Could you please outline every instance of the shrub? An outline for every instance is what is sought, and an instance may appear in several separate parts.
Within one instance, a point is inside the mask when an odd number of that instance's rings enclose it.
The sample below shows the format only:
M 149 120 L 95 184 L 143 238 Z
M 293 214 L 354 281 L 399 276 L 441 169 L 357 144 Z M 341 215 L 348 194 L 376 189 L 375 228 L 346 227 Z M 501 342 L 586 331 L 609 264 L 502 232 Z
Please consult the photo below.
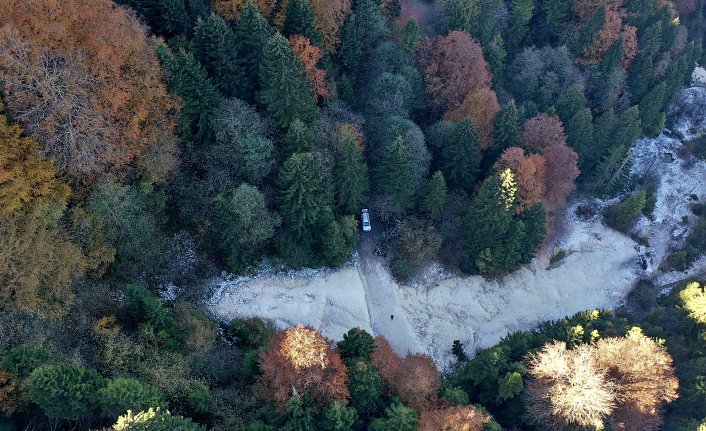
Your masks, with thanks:
M 612 228 L 622 232 L 625 232 L 629 229 L 636 218 L 644 209 L 646 201 L 646 191 L 642 191 L 629 197 L 621 203 L 609 207 L 604 214 L 606 222 Z
M 101 411 L 104 417 L 113 419 L 117 417 L 128 410 L 139 411 L 147 409 L 151 407 L 164 407 L 165 404 L 161 396 L 156 389 L 150 386 L 133 379 L 125 378 L 117 378 L 107 383 L 107 385 L 99 391 L 98 395 L 100 402 Z
M 99 391 L 105 384 L 103 378 L 95 371 L 67 363 L 56 365 L 43 365 L 33 371 L 29 378 L 29 399 L 39 405 L 49 419 L 81 420 L 89 416 L 98 407 L 97 403 Z

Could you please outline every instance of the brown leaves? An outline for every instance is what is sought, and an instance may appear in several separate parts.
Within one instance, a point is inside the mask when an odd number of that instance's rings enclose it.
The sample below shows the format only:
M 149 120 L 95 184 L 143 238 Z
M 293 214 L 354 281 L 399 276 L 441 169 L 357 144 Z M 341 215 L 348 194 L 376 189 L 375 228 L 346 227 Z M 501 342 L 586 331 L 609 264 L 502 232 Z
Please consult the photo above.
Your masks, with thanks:
M 572 149 L 567 146 L 563 125 L 558 117 L 541 114 L 527 120 L 524 125 L 520 139 L 521 144 L 530 151 L 541 153 L 545 160 L 545 166 L 546 178 L 545 182 L 547 210 L 551 213 L 555 214 L 564 209 L 568 197 L 575 187 L 574 181 L 580 173 L 577 166 L 578 156 Z
M 490 89 L 491 85 L 491 77 L 480 44 L 468 34 L 462 31 L 452 31 L 447 36 L 423 41 L 419 50 L 419 60 L 425 80 L 427 91 L 434 105 L 448 111 L 456 109 L 470 93 L 483 88 Z
M 91 1 L 87 0 L 9 0 L 0 4 L 0 78 L 5 79 L 4 89 L 8 96 L 8 107 L 16 118 L 25 125 L 26 130 L 37 137 L 42 151 L 55 161 L 57 168 L 68 173 L 76 180 L 92 179 L 110 169 L 127 165 L 146 148 L 156 144 L 172 145 L 171 133 L 175 122 L 174 112 L 178 105 L 175 99 L 167 93 L 162 81 L 163 75 L 155 54 L 147 38 L 146 30 L 132 13 L 108 0 Z
M 444 119 L 451 121 L 457 122 L 467 117 L 472 119 L 479 133 L 481 150 L 485 150 L 493 146 L 493 133 L 495 117 L 499 114 L 500 109 L 495 92 L 488 88 L 483 87 L 471 92 L 467 94 L 460 105 L 455 109 L 444 114 Z
M 304 65 L 307 76 L 313 87 L 317 96 L 327 100 L 332 97 L 328 89 L 328 85 L 326 81 L 326 72 L 316 66 L 321 58 L 322 54 L 320 49 L 312 44 L 308 38 L 298 35 L 293 35 L 289 37 L 289 45 L 292 49 L 297 57 Z
M 523 149 L 517 147 L 513 147 L 504 151 L 498 163 L 498 170 L 501 171 L 506 168 L 510 168 L 514 173 L 518 183 L 520 202 L 517 209 L 518 213 L 531 206 L 537 203 L 546 197 L 547 184 L 546 183 L 546 160 L 541 154 L 533 154 L 527 155 Z
M 400 397 L 404 404 L 419 410 L 433 407 L 438 404 L 438 393 L 440 389 L 440 379 L 438 371 L 430 356 L 423 354 L 407 354 L 403 360 L 396 355 L 387 341 L 381 337 L 376 337 L 375 341 L 376 349 L 371 356 L 371 361 L 382 377 Z
M 21 397 L 16 384 L 11 374 L 5 371 L 0 368 L 0 412 L 9 417 L 15 412 L 21 400 Z
M 485 424 L 489 422 L 490 418 L 471 405 L 462 407 L 451 407 L 443 409 L 423 410 L 420 416 L 419 431 L 482 431 Z
M 276 402 L 282 409 L 295 390 L 300 394 L 308 394 L 323 405 L 331 401 L 349 399 L 349 393 L 347 387 L 347 370 L 339 354 L 322 335 L 313 329 L 298 325 L 277 334 L 270 340 L 268 349 L 261 351 L 258 362 L 262 373 L 259 382 L 259 389 L 262 396 Z

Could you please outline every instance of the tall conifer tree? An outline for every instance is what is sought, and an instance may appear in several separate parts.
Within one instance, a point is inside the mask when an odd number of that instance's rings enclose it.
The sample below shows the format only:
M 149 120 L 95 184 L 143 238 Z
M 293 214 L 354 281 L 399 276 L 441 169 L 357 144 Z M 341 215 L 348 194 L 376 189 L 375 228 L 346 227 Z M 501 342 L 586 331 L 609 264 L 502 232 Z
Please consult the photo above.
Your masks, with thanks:
M 442 168 L 445 177 L 450 187 L 462 189 L 468 192 L 472 191 L 479 172 L 481 153 L 480 155 L 479 138 L 476 128 L 471 119 L 465 118 L 456 124 L 451 134 L 449 142 L 442 150 Z
M 211 14 L 206 20 L 199 19 L 192 42 L 194 55 L 206 69 L 220 92 L 226 97 L 238 96 L 242 98 L 246 94 L 242 90 L 244 75 L 235 51 L 236 41 L 233 31 L 223 18 L 215 14 Z
M 281 127 L 288 127 L 296 117 L 306 123 L 313 121 L 318 112 L 315 102 L 314 91 L 305 73 L 304 66 L 289 47 L 286 39 L 279 33 L 270 37 L 264 47 L 259 69 L 260 83 L 260 90 L 257 95 L 259 103 L 277 123 Z
M 251 0 L 249 0 L 241 15 L 235 33 L 237 44 L 237 56 L 242 62 L 244 77 L 241 94 L 247 101 L 252 101 L 256 92 L 259 88 L 259 67 L 263 49 L 266 43 L 274 31 L 265 18 L 254 5 Z

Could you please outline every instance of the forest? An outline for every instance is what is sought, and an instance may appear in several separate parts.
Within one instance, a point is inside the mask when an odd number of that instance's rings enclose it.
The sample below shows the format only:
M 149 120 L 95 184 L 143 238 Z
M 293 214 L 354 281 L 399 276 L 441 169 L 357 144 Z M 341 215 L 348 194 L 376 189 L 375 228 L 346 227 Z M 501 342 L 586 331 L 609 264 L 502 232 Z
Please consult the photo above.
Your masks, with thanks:
M 298 325 L 279 332 L 271 322 L 253 319 L 216 322 L 202 307 L 205 280 L 219 273 L 252 274 L 264 263 L 277 269 L 335 267 L 348 263 L 359 242 L 359 211 L 368 207 L 395 279 L 407 281 L 432 261 L 459 273 L 500 277 L 530 262 L 548 238 L 562 229 L 561 220 L 572 192 L 611 197 L 625 190 L 629 148 L 638 137 L 659 135 L 666 121 L 665 107 L 704 59 L 705 0 L 26 0 L 0 0 L 0 431 L 13 430 L 287 430 L 652 430 L 703 431 L 706 427 L 706 297 L 699 283 L 686 284 L 639 313 L 592 311 L 516 334 L 469 359 L 457 342 L 458 363 L 452 373 L 441 373 L 428 355 L 397 355 L 386 340 L 354 327 L 335 345 L 314 329 Z M 620 230 L 649 202 L 649 190 L 638 187 L 633 197 L 611 209 L 607 221 Z M 689 239 L 689 249 L 670 256 L 672 266 L 687 266 L 706 250 L 704 223 Z

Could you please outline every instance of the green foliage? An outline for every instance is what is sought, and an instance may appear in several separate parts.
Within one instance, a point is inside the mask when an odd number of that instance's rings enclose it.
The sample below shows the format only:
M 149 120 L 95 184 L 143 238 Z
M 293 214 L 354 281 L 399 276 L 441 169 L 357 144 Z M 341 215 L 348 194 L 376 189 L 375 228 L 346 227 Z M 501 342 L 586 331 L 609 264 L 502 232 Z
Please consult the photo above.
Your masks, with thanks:
M 459 362 L 467 362 L 469 359 L 465 353 L 463 344 L 460 340 L 454 340 L 452 346 L 452 352 L 456 357 Z
M 334 401 L 323 410 L 323 430 L 330 431 L 350 431 L 357 419 L 357 413 L 355 409 L 346 406 L 344 401 Z
M 593 144 L 593 117 L 590 108 L 584 108 L 575 113 L 565 124 L 565 129 L 567 137 L 567 142 L 579 157 L 578 163 L 581 168 L 582 173 L 584 172 L 583 167 L 586 163 L 587 154 L 592 150 L 591 147 Z
M 227 99 L 219 106 L 218 111 L 213 117 L 211 123 L 215 133 L 215 144 L 208 147 L 202 167 L 206 172 L 206 178 L 210 187 L 215 190 L 215 194 L 228 191 L 238 185 L 243 181 L 257 185 L 261 184 L 270 174 L 275 164 L 275 145 L 270 138 L 271 124 L 260 116 L 253 107 L 237 99 Z
M 349 330 L 337 344 L 338 349 L 342 357 L 347 360 L 358 359 L 369 360 L 370 356 L 375 349 L 374 338 L 364 330 L 358 327 Z
M 166 407 L 161 395 L 156 389 L 135 379 L 127 378 L 117 378 L 108 382 L 105 387 L 101 388 L 98 393 L 98 397 L 101 411 L 104 417 L 113 419 L 129 410 L 136 411 L 141 411 L 151 408 Z
M 228 341 L 243 349 L 258 349 L 265 346 L 268 341 L 276 332 L 274 325 L 270 322 L 255 317 L 246 319 L 233 319 L 224 331 L 224 335 Z
M 652 136 L 657 135 L 663 128 L 666 118 L 665 114 L 662 111 L 667 99 L 667 84 L 663 81 L 644 96 L 639 104 L 639 110 L 643 133 Z
M 199 425 L 184 417 L 171 415 L 168 411 L 150 408 L 149 410 L 136 413 L 129 411 L 118 418 L 116 423 L 111 427 L 116 431 L 205 431 L 205 427 Z
M 275 34 L 268 39 L 263 48 L 259 68 L 260 90 L 257 94 L 257 100 L 263 108 L 277 123 L 281 128 L 286 128 L 297 118 L 306 123 L 311 123 L 315 118 L 318 112 L 313 88 L 305 73 L 304 66 L 289 47 L 286 39 L 281 34 Z
M 310 404 L 298 396 L 292 396 L 287 402 L 287 418 L 285 423 L 281 430 L 284 431 L 316 431 L 315 410 Z
M 369 431 L 416 431 L 418 424 L 418 415 L 416 411 L 403 405 L 400 401 L 395 402 L 385 409 L 385 418 L 383 419 L 379 418 L 372 421 L 369 428 Z
M 245 100 L 252 101 L 260 86 L 259 75 L 259 71 L 263 49 L 274 31 L 265 18 L 254 5 L 251 0 L 248 0 L 247 4 L 241 15 L 235 31 L 235 37 L 238 42 L 237 47 L 237 57 L 242 59 L 244 75 L 245 79 L 243 80 L 241 93 Z
M 544 33 L 544 37 L 550 40 L 557 36 L 563 22 L 571 8 L 571 1 L 567 0 L 540 0 L 540 7 Z
M 446 180 L 450 188 L 458 188 L 466 191 L 471 192 L 476 182 L 479 171 L 481 157 L 479 143 L 479 136 L 475 126 L 470 118 L 465 118 L 456 124 L 451 134 L 449 142 L 442 150 L 442 169 Z
M 535 6 L 533 0 L 513 0 L 510 2 L 507 35 L 509 36 L 508 41 L 511 41 L 513 50 L 522 45 L 522 42 L 527 35 L 529 30 L 528 26 L 533 16 Z
M 408 216 L 399 224 L 396 238 L 394 238 L 395 249 L 395 253 L 391 263 L 391 271 L 393 276 L 400 280 L 405 281 L 436 259 L 438 251 L 443 241 L 441 235 L 437 232 L 435 227 L 431 226 L 427 223 L 412 216 Z
M 308 0 L 288 0 L 283 29 L 284 36 L 299 35 L 307 37 L 312 43 L 317 45 L 321 43 L 323 35 L 315 30 L 314 25 L 314 13 Z
M 29 383 L 28 398 L 42 409 L 45 415 L 51 419 L 78 420 L 90 417 L 96 409 L 100 389 L 105 385 L 103 378 L 95 371 L 67 363 L 55 365 L 43 365 L 35 369 L 29 377 Z
M 347 214 L 353 214 L 357 213 L 366 201 L 369 190 L 369 185 L 368 168 L 363 157 L 363 151 L 353 135 L 344 134 L 343 139 L 336 149 L 336 159 L 334 180 L 335 190 L 335 197 L 338 208 L 343 212 Z
M 349 389 L 351 396 L 350 403 L 362 417 L 366 416 L 371 409 L 375 406 L 383 395 L 385 390 L 385 384 L 378 372 L 367 359 L 358 358 L 354 358 L 347 360 L 348 369 Z
M 197 414 L 203 414 L 207 413 L 210 409 L 213 402 L 213 398 L 211 394 L 207 388 L 201 387 L 202 388 L 197 388 L 188 393 L 186 397 L 187 403 L 190 409 Z
M 241 371 L 245 377 L 251 381 L 254 381 L 256 377 L 260 375 L 260 371 L 258 362 L 259 358 L 260 350 L 258 349 L 253 349 L 247 351 L 244 356 L 241 365 Z
M 504 400 L 512 398 L 518 395 L 522 392 L 523 388 L 523 380 L 521 374 L 515 371 L 513 372 L 508 372 L 503 376 L 499 378 L 498 383 L 498 396 Z
M 425 208 L 429 213 L 433 219 L 438 219 L 444 211 L 447 199 L 447 191 L 446 182 L 442 172 L 440 171 L 436 171 L 429 180 L 423 202 Z
M 216 201 L 216 224 L 220 239 L 220 246 L 232 271 L 240 272 L 251 265 L 258 256 L 264 244 L 273 237 L 280 220 L 278 216 L 270 212 L 267 208 L 264 197 L 256 187 L 244 183 L 225 196 L 220 196 Z
M 441 397 L 447 401 L 453 406 L 465 406 L 469 404 L 469 399 L 468 395 L 462 388 L 454 386 L 447 386 L 442 389 L 441 393 Z
M 11 348 L 6 355 L 2 357 L 2 366 L 1 368 L 11 373 L 17 380 L 22 380 L 28 377 L 37 367 L 50 361 L 53 353 L 43 348 L 31 346 L 17 346 Z
M 158 43 L 157 48 L 157 53 L 162 64 L 168 72 L 168 86 L 170 91 L 181 98 L 183 104 L 180 117 L 179 132 L 184 140 L 198 145 L 202 145 L 209 142 L 211 138 L 210 118 L 220 103 L 220 95 L 209 77 L 207 72 L 191 52 L 181 48 L 174 54 L 164 43 Z
M 392 143 L 385 148 L 382 159 L 377 168 L 375 174 L 375 181 L 377 192 L 389 197 L 404 210 L 409 209 L 414 204 L 415 186 L 414 182 L 412 160 L 409 148 L 405 140 L 402 136 L 398 136 Z
M 616 182 L 628 167 L 627 155 L 630 147 L 640 135 L 641 125 L 641 112 L 636 105 L 621 114 L 617 120 L 609 118 L 603 119 L 604 116 L 612 117 L 613 113 L 609 111 L 597 121 L 594 128 L 594 138 L 597 138 L 601 152 L 598 158 L 598 163 L 594 170 L 594 180 L 597 190 L 605 192 L 615 186 Z
M 602 5 L 597 8 L 593 14 L 580 28 L 575 39 L 574 50 L 577 55 L 582 54 L 586 48 L 590 46 L 599 30 L 603 27 L 605 20 L 607 9 L 605 5 Z
M 343 264 L 349 259 L 353 250 L 356 240 L 350 241 L 356 237 L 356 223 L 343 225 L 336 220 L 330 207 L 326 207 L 320 215 L 318 224 L 320 225 L 318 231 L 321 244 L 321 254 L 327 265 L 336 266 Z M 354 230 L 352 232 L 344 232 L 345 228 Z
M 363 52 L 364 48 L 361 33 L 362 30 L 359 24 L 359 19 L 355 13 L 349 13 L 345 19 L 341 31 L 341 45 L 337 54 L 340 64 L 348 76 L 354 77 L 357 75 L 361 61 L 363 57 Z
M 641 213 L 644 207 L 646 198 L 646 191 L 642 191 L 632 195 L 622 202 L 614 205 L 609 208 L 606 213 L 606 222 L 611 227 L 622 232 L 626 232 L 639 214 Z
M 200 19 L 196 25 L 194 37 L 192 41 L 194 56 L 205 68 L 215 85 L 222 95 L 228 97 L 237 96 L 241 97 L 245 96 L 240 90 L 244 78 L 240 60 L 237 56 L 235 33 L 222 17 L 213 13 L 204 20 Z
M 500 157 L 503 151 L 508 148 L 518 146 L 520 133 L 521 133 L 523 120 L 523 112 L 519 109 L 513 100 L 503 105 L 494 122 L 494 133 L 493 137 L 494 145 L 487 152 L 483 163 L 486 170 L 490 168 Z
M 139 285 L 128 285 L 125 291 L 126 297 L 126 308 L 133 322 L 137 324 L 143 335 L 150 336 L 167 348 L 176 349 L 176 328 L 173 317 L 169 311 L 154 294 L 145 288 Z
M 289 125 L 289 127 L 284 138 L 285 150 L 288 155 L 311 151 L 314 149 L 314 139 L 308 127 L 304 122 L 297 118 Z
M 280 194 L 280 211 L 285 223 L 293 226 L 299 238 L 303 238 L 312 235 L 312 228 L 327 205 L 327 199 L 324 186 L 321 181 L 319 169 L 312 153 L 294 153 L 281 167 L 278 179 Z
M 504 77 L 506 66 L 506 61 L 507 53 L 504 40 L 500 34 L 496 34 L 492 39 L 484 50 L 485 52 L 484 56 L 488 64 L 488 67 L 491 73 L 493 82 L 497 86 L 504 82 Z
M 410 19 L 405 25 L 400 36 L 400 46 L 409 52 L 413 54 L 416 50 L 421 38 L 419 26 L 417 24 L 416 20 Z

